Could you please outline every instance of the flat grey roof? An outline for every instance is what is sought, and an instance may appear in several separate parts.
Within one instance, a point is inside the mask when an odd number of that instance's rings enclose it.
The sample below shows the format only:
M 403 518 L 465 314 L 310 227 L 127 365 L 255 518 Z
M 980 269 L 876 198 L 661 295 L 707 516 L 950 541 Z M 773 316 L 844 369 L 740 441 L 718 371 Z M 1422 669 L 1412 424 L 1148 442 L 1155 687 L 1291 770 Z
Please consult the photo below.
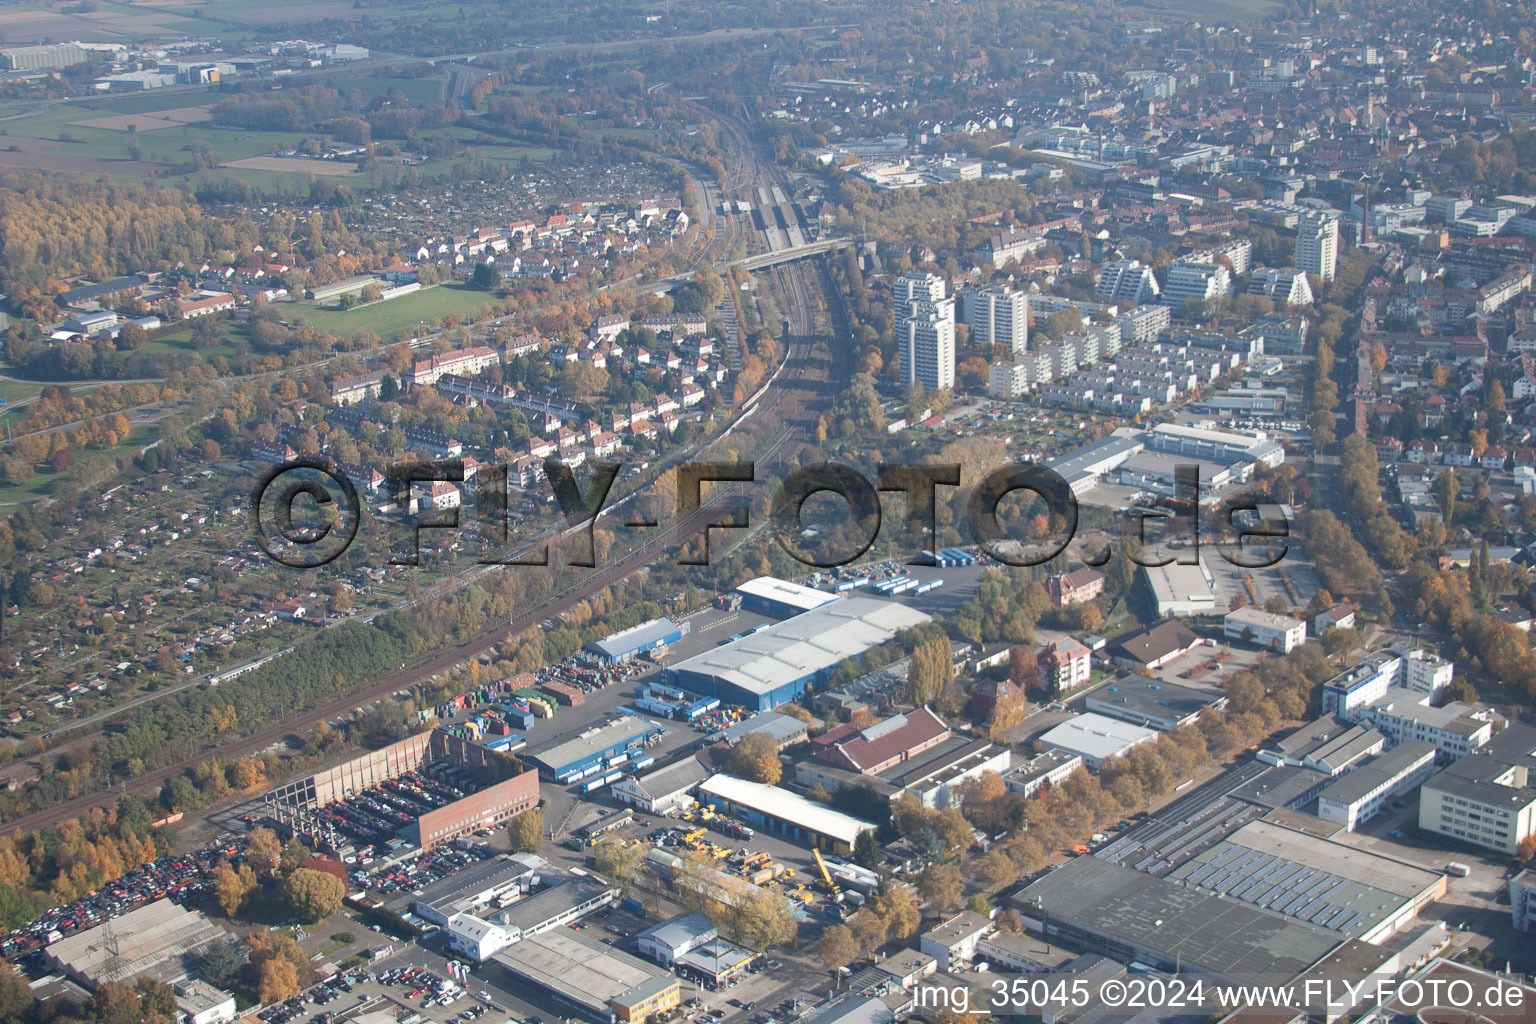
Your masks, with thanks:
M 1395 747 L 1362 764 L 1331 783 L 1321 792 L 1320 797 L 1344 804 L 1350 804 L 1364 798 L 1425 758 L 1433 759 L 1437 748 L 1425 742 L 1405 740 Z
M 1048 466 L 1069 482 L 1078 476 L 1091 471 L 1101 462 L 1119 457 L 1126 457 L 1146 447 L 1142 437 L 1130 437 L 1111 434 L 1112 435 L 1075 450 L 1065 455 L 1047 462 Z
M 692 789 L 711 776 L 712 770 L 700 762 L 697 757 L 689 756 L 673 764 L 634 779 L 635 784 L 654 800 Z
M 790 715 L 772 711 L 755 714 L 730 726 L 720 734 L 721 738 L 733 745 L 749 734 L 756 732 L 765 732 L 777 743 L 781 744 L 793 737 L 807 732 L 806 724 Z
M 571 875 L 559 883 L 521 899 L 494 915 L 496 922 L 525 932 L 536 928 L 566 912 L 599 897 L 614 887 L 592 875 Z
M 1129 715 L 1150 718 L 1182 718 L 1196 713 L 1218 701 L 1224 702 L 1224 695 L 1143 677 L 1125 676 L 1111 681 L 1110 685 L 1094 690 L 1087 698 L 1087 709 L 1118 717 Z
M 1022 914 L 1068 920 L 1088 933 L 1121 938 L 1161 953 L 1170 962 L 1178 960 L 1247 984 L 1286 982 L 1310 968 L 1339 945 L 1341 936 L 1260 910 L 1239 901 L 1221 898 L 1203 889 L 1186 886 L 1088 856 L 1078 856 L 1016 893 L 1011 902 Z
M 547 988 L 574 1003 L 604 1015 L 609 1012 L 609 1002 L 658 982 L 677 984 L 675 978 L 635 957 L 611 947 L 591 942 L 570 929 L 559 928 L 524 938 L 496 954 L 495 959 L 514 974 Z
M 410 894 L 408 902 L 421 903 L 441 909 L 461 903 L 468 907 L 482 893 L 513 881 L 529 871 L 528 867 L 518 862 L 500 858 L 481 861 L 452 873 L 421 888 L 420 895 Z
M 555 743 L 538 751 L 529 753 L 528 757 L 552 768 L 557 768 L 583 760 L 607 748 L 635 740 L 661 727 L 639 716 L 619 716 L 582 732 L 576 737 Z

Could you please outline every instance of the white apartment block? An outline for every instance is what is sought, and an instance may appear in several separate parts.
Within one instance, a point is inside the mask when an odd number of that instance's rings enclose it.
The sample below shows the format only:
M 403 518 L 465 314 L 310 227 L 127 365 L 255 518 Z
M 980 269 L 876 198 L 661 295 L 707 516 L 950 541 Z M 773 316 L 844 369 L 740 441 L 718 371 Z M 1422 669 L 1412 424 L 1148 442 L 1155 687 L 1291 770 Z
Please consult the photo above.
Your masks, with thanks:
M 1228 639 L 1244 640 L 1283 653 L 1288 653 L 1305 642 L 1306 632 L 1305 622 L 1287 616 L 1271 613 L 1252 606 L 1246 606 L 1228 613 L 1224 618 L 1224 634 Z
M 1096 287 L 1096 293 L 1107 299 L 1131 301 L 1139 305 L 1156 301 L 1161 291 L 1152 269 L 1136 260 L 1119 260 L 1105 264 Z
M 1419 786 L 1435 772 L 1436 749 L 1427 744 L 1408 741 L 1364 763 L 1330 782 L 1319 794 L 1318 816 L 1325 820 L 1344 825 L 1347 831 L 1352 831 L 1376 815 L 1385 804 Z
M 913 314 L 917 306 L 922 303 L 936 305 L 946 301 L 946 285 L 944 279 L 933 274 L 913 271 L 901 276 L 893 284 L 893 314 L 897 323 Z
M 1525 870 L 1510 880 L 1510 897 L 1514 928 L 1519 931 L 1526 932 L 1536 931 L 1536 870 Z
M 900 380 L 905 386 L 919 380 L 927 390 L 951 389 L 954 385 L 955 371 L 955 325 L 953 299 L 937 304 L 918 302 L 912 314 L 896 323 L 896 332 L 900 349 Z
M 1322 213 L 1305 215 L 1298 223 L 1294 259 L 1296 269 L 1309 274 L 1315 274 L 1325 282 L 1332 280 L 1335 275 L 1338 251 L 1338 223 L 1336 218 Z
M 1168 266 L 1166 286 L 1160 302 L 1167 306 L 1177 308 L 1190 299 L 1202 301 L 1228 297 L 1232 294 L 1231 274 L 1225 265 L 1213 263 L 1175 263 Z
M 1029 382 L 1026 364 L 1021 362 L 1015 363 L 998 362 L 990 365 L 987 392 L 990 397 L 1002 399 L 1016 398 L 1022 395 L 1028 390 Z
M 968 290 L 964 294 L 965 321 L 969 329 L 971 344 L 984 343 L 1006 345 L 1017 355 L 1027 350 L 1028 332 L 1028 297 L 1022 293 L 998 286 L 979 289 Z

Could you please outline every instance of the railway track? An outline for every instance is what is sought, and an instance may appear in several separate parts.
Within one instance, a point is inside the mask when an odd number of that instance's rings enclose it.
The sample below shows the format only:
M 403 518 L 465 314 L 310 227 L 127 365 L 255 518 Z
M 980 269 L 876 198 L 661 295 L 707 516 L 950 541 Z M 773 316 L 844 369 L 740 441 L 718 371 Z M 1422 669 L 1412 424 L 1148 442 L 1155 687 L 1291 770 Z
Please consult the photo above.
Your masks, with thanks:
M 434 653 L 342 697 L 239 740 L 212 747 L 99 792 L 83 795 L 1 825 L 0 835 L 55 825 L 92 809 L 110 805 L 125 791 L 151 796 L 165 781 L 212 757 L 239 758 L 268 749 L 293 734 L 419 684 L 487 651 L 664 557 L 706 529 L 722 506 L 756 484 L 716 485 L 694 513 L 674 523 L 614 561 L 593 570 L 570 586 L 508 622 L 454 647 Z M 835 383 L 851 373 L 852 345 L 830 339 L 828 372 L 821 374 L 815 331 L 818 291 L 827 298 L 837 334 L 846 334 L 847 325 L 822 256 L 812 259 L 773 268 L 775 283 L 788 302 L 790 329 L 783 369 L 754 407 L 754 416 L 780 416 L 784 427 L 756 457 L 759 483 L 769 480 L 794 451 L 811 440 L 815 424 L 836 397 Z M 757 159 L 739 122 L 722 121 L 740 144 L 739 170 L 759 181 L 782 184 L 780 169 Z

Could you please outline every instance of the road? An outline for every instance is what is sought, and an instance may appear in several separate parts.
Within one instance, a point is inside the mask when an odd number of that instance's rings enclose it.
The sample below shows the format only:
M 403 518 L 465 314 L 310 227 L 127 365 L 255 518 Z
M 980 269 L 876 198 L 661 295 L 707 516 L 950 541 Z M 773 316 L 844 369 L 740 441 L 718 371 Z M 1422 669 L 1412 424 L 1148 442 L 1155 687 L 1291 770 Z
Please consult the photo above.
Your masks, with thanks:
M 420 683 L 487 652 L 507 638 L 519 634 L 651 564 L 670 556 L 713 521 L 724 504 L 738 497 L 748 485 L 716 485 L 705 496 L 698 511 L 679 521 L 656 528 L 659 532 L 614 561 L 589 572 L 581 580 L 502 625 L 458 646 L 429 655 L 330 703 L 280 721 L 251 736 L 199 752 L 124 783 L 120 788 L 84 795 L 0 826 L 0 834 L 55 824 L 116 800 L 122 790 L 152 795 L 163 782 L 215 754 L 232 759 L 262 751 L 319 722 L 332 720 L 354 709 Z M 770 271 L 791 329 L 783 365 L 736 423 L 776 416 L 782 428 L 756 459 L 758 481 L 776 479 L 799 448 L 811 440 L 816 423 L 835 398 L 840 380 L 848 379 L 853 357 L 846 320 L 821 257 L 779 266 Z M 782 171 L 751 154 L 742 160 L 743 173 L 761 175 L 769 182 L 782 183 Z M 816 335 L 816 315 L 824 301 L 844 343 Z M 739 141 L 750 144 L 743 130 Z

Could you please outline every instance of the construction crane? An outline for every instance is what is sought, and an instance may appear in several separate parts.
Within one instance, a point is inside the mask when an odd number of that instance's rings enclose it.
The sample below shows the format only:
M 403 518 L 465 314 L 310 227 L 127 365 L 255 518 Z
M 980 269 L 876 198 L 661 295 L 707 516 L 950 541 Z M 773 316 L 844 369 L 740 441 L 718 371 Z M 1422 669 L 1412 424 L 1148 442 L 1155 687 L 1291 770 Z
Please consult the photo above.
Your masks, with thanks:
M 840 888 L 834 881 L 818 849 L 813 846 L 812 850 L 815 862 L 824 883 L 831 895 L 835 898 L 840 894 Z

